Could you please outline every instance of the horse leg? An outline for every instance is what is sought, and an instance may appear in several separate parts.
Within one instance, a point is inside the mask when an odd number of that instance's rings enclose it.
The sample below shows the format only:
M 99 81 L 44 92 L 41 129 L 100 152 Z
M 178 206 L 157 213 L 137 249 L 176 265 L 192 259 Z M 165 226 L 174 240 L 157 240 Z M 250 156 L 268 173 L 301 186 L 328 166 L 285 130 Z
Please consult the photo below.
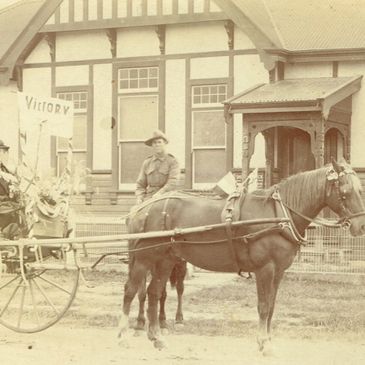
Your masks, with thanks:
M 137 319 L 137 323 L 135 329 L 139 331 L 144 330 L 145 326 L 146 319 L 145 318 L 145 309 L 144 311 L 147 292 L 146 291 L 146 276 L 145 276 L 141 283 L 141 284 L 138 291 L 139 305 L 139 311 Z
M 168 332 L 168 328 L 166 320 L 165 305 L 166 300 L 167 296 L 166 285 L 165 285 L 162 291 L 162 292 L 160 300 L 159 322 L 162 334 L 164 334 Z
M 128 332 L 129 324 L 129 316 L 131 304 L 141 284 L 146 277 L 147 272 L 147 268 L 142 264 L 137 261 L 134 261 L 133 266 L 130 266 L 129 277 L 125 286 L 122 313 L 121 318 L 119 324 L 119 328 L 118 337 L 120 337 Z
M 182 260 L 180 264 L 179 262 L 177 265 L 178 266 L 176 276 L 176 288 L 178 300 L 178 304 L 176 314 L 175 320 L 176 324 L 183 324 L 182 300 L 182 298 L 184 290 L 184 280 L 186 275 L 187 269 L 187 262 Z
M 270 341 L 271 339 L 271 323 L 274 311 L 276 298 L 277 294 L 278 288 L 282 279 L 284 272 L 285 271 L 275 272 L 274 283 L 274 291 L 271 300 L 269 314 L 267 324 L 267 330 Z
M 273 262 L 270 262 L 255 272 L 256 278 L 256 282 L 258 298 L 259 327 L 259 331 L 257 339 L 259 347 L 259 350 L 263 352 L 263 354 L 267 354 L 268 350 L 270 346 L 270 340 L 268 332 L 269 319 L 271 304 L 275 295 L 274 283 L 275 267 Z
M 152 272 L 152 279 L 148 287 L 147 294 L 148 292 L 148 308 L 147 313 L 149 322 L 148 327 L 148 338 L 154 342 L 154 346 L 159 349 L 161 349 L 166 346 L 161 336 L 161 335 L 158 317 L 158 303 L 161 297 L 174 264 L 174 262 L 170 259 L 167 259 L 160 261 Z

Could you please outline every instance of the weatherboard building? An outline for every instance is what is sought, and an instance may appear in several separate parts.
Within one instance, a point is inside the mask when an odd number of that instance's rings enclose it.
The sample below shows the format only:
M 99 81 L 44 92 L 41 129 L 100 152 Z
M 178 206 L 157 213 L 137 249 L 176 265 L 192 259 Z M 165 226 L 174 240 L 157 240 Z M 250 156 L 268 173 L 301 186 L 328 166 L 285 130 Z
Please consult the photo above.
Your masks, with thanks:
M 76 200 L 80 212 L 92 211 L 102 214 L 127 211 L 133 200 L 134 185 L 141 163 L 151 152 L 142 142 L 157 128 L 166 132 L 170 139 L 169 150 L 179 160 L 182 171 L 182 186 L 189 188 L 209 188 L 228 171 L 246 175 L 255 164 L 262 167 L 262 182 L 266 187 L 291 174 L 321 166 L 334 157 L 346 157 L 360 174 L 365 176 L 365 158 L 362 149 L 365 139 L 365 90 L 361 87 L 365 68 L 365 0 L 345 2 L 337 0 L 289 2 L 281 0 L 68 0 L 24 0 L 0 10 L 0 122 L 2 126 L 2 138 L 9 143 L 16 155 L 18 143 L 17 91 L 36 97 L 54 97 L 74 102 L 74 158 L 91 171 L 82 196 Z M 52 137 L 42 142 L 41 168 L 59 173 L 65 166 L 67 143 L 60 138 Z

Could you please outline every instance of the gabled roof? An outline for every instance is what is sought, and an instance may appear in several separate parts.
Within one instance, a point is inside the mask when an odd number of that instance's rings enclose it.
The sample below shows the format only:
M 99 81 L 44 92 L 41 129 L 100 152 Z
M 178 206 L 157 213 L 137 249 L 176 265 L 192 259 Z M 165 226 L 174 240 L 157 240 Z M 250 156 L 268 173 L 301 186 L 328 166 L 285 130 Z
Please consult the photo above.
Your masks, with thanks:
M 331 107 L 337 103 L 345 99 L 359 90 L 361 86 L 362 75 L 353 77 L 319 78 L 291 79 L 283 80 L 267 84 L 261 84 L 251 88 L 225 101 L 224 104 L 230 107 L 230 112 L 244 112 L 251 113 L 260 109 L 264 112 L 268 108 L 273 108 L 294 107 L 298 108 L 303 107 L 311 107 L 311 110 L 315 110 L 322 111 L 326 118 Z
M 38 32 L 39 30 L 63 0 L 22 0 L 0 10 L 0 84 L 6 83 L 11 78 L 14 66 L 19 57 Z
M 252 22 L 267 38 L 277 48 L 291 51 L 341 49 L 365 48 L 365 0 L 297 0 L 293 1 L 283 0 L 215 0 L 222 9 L 229 16 L 240 26 L 245 27 L 245 24 L 236 21 L 238 16 L 237 11 L 249 18 Z
M 17 38 L 24 29 L 25 25 L 29 23 L 31 19 L 42 4 L 44 2 L 41 0 L 36 1 L 19 2 L 2 9 L 0 9 L 0 62 L 3 60 L 11 45 L 15 42 Z

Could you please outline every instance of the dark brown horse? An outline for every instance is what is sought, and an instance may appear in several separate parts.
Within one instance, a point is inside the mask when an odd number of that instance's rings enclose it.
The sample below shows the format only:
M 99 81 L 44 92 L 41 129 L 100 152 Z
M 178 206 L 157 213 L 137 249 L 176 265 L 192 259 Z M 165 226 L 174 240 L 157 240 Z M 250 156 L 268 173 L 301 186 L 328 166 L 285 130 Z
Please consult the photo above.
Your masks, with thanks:
M 227 229 L 223 228 L 207 231 L 203 233 L 179 234 L 178 229 L 172 239 L 160 238 L 146 239 L 135 241 L 135 251 L 124 293 L 123 312 L 120 322 L 120 336 L 125 335 L 128 329 L 128 318 L 132 301 L 148 271 L 152 273 L 152 279 L 148 287 L 148 338 L 154 342 L 155 347 L 161 348 L 165 345 L 160 332 L 158 316 L 158 302 L 178 256 L 199 267 L 213 271 L 228 272 L 246 271 L 255 273 L 258 297 L 259 331 L 257 340 L 261 351 L 267 351 L 270 344 L 270 330 L 277 291 L 284 272 L 292 263 L 299 248 L 301 239 L 311 219 L 315 218 L 323 208 L 327 206 L 345 220 L 351 222 L 350 233 L 355 236 L 365 233 L 364 206 L 360 196 L 361 188 L 360 182 L 353 170 L 347 165 L 333 161 L 332 165 L 299 174 L 289 178 L 273 188 L 248 194 L 240 206 L 240 220 L 245 220 L 282 217 L 289 217 L 292 222 L 288 225 L 263 224 L 248 226 L 235 226 L 232 230 L 233 244 L 228 243 Z M 168 217 L 167 229 L 209 225 L 221 222 L 221 217 L 224 201 L 192 197 L 182 194 L 175 194 L 174 203 L 169 205 L 164 218 Z M 165 202 L 162 198 L 149 208 L 149 214 L 144 226 L 144 232 L 161 230 L 161 212 L 164 212 Z M 130 232 L 141 232 L 139 218 L 137 214 L 130 222 Z
M 187 269 L 187 262 L 181 259 L 177 259 L 175 266 L 174 266 L 170 275 L 170 279 L 171 287 L 176 289 L 177 294 L 178 304 L 175 317 L 175 324 L 183 324 L 182 299 L 184 291 L 184 280 L 186 275 Z M 144 330 L 146 321 L 145 316 L 145 304 L 147 292 L 146 289 L 146 278 L 144 278 L 138 291 L 139 305 L 139 310 L 137 319 L 136 330 Z M 159 319 L 160 329 L 164 332 L 168 332 L 168 327 L 166 319 L 165 305 L 167 297 L 166 285 L 164 287 L 159 301 L 160 305 L 159 312 Z M 134 248 L 134 242 L 133 245 Z

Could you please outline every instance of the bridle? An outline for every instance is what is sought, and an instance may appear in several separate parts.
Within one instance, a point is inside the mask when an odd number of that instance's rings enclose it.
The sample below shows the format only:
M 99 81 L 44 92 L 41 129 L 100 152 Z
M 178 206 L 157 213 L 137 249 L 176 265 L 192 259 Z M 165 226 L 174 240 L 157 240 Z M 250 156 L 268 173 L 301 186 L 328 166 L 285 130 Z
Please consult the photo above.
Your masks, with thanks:
M 326 178 L 328 182 L 334 186 L 336 191 L 337 197 L 339 204 L 339 212 L 340 219 L 335 223 L 332 222 L 326 219 L 311 218 L 297 211 L 286 204 L 287 203 L 282 202 L 283 206 L 293 213 L 308 221 L 309 222 L 328 227 L 341 227 L 346 230 L 351 227 L 351 219 L 354 218 L 365 215 L 365 211 L 361 211 L 353 214 L 346 204 L 347 199 L 345 193 L 341 191 L 340 178 L 349 174 L 355 175 L 354 171 L 348 168 L 338 173 L 333 168 L 329 168 L 326 173 Z

